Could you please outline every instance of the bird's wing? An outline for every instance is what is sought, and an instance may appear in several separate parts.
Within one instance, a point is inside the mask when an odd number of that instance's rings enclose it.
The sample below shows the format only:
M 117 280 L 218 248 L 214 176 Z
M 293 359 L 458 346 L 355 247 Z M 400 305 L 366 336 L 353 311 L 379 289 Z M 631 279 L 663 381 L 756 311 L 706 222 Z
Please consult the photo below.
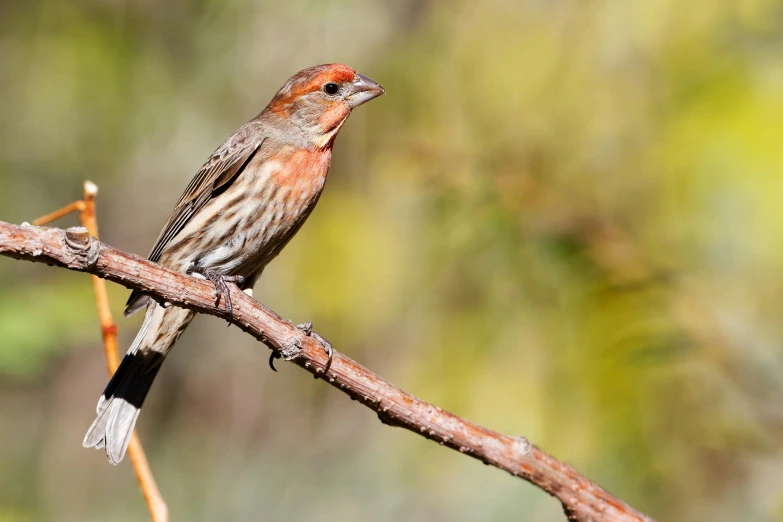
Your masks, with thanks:
M 263 143 L 264 139 L 257 130 L 250 129 L 246 126 L 241 129 L 214 152 L 194 177 L 175 206 L 148 257 L 149 261 L 158 262 L 165 247 L 185 226 L 193 216 L 213 198 L 229 187 L 255 155 Z M 146 305 L 147 297 L 137 290 L 133 290 L 126 304 L 125 317 L 131 315 Z

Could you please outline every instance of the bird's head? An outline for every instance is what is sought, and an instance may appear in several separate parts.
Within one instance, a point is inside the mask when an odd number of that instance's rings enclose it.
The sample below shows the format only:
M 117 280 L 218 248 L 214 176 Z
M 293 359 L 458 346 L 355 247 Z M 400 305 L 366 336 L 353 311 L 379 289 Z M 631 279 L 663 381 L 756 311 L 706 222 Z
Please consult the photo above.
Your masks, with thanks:
M 331 144 L 338 131 L 351 112 L 353 108 L 384 94 L 384 90 L 382 86 L 358 73 L 348 66 L 340 64 L 328 64 L 308 68 L 299 72 L 289 79 L 277 93 L 265 111 L 289 120 L 303 131 L 312 145 L 319 148 Z

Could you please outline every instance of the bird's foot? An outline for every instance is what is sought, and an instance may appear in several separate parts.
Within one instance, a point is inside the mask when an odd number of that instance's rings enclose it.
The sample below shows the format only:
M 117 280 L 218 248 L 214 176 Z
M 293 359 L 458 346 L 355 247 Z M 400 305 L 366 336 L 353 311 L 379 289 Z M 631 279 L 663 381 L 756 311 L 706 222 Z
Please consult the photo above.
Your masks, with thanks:
M 322 373 L 325 375 L 328 371 L 331 365 L 333 356 L 333 350 L 331 344 L 325 339 L 317 333 L 312 330 L 312 322 L 307 322 L 295 326 L 306 335 L 315 338 L 323 347 L 328 357 L 327 362 Z M 276 372 L 277 371 L 274 365 L 275 360 L 282 358 L 281 353 L 273 349 L 269 359 L 269 365 L 272 370 Z M 317 374 L 314 378 L 318 378 Z
M 240 275 L 226 275 L 210 268 L 202 268 L 197 266 L 193 266 L 188 269 L 187 273 L 193 273 L 200 274 L 215 285 L 215 306 L 220 305 L 221 297 L 224 299 L 226 308 L 229 318 L 233 317 L 233 307 L 231 301 L 228 283 L 233 283 L 240 287 L 244 284 L 245 278 Z
M 312 330 L 312 322 L 308 322 L 295 326 L 306 335 L 315 338 L 323 347 L 328 357 L 322 374 L 326 375 L 330 368 L 333 357 L 333 350 L 330 343 L 320 335 Z M 314 377 L 318 378 L 318 374 Z

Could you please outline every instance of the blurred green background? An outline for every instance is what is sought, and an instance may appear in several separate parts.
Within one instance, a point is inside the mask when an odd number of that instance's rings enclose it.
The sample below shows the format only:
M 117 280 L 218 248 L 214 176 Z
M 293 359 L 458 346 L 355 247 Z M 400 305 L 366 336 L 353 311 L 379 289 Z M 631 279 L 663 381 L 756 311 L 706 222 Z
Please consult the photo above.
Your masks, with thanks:
M 260 111 L 290 74 L 317 63 L 344 62 L 386 86 L 387 95 L 356 111 L 338 138 L 327 190 L 310 221 L 255 287 L 259 300 L 297 323 L 307 320 L 337 348 L 422 399 L 507 434 L 523 434 L 636 507 L 661 520 L 783 521 L 783 146 L 783 0 L 613 1 L 566 0 L 253 2 L 114 0 L 0 2 L 0 220 L 30 221 L 79 197 L 84 178 L 99 184 L 99 222 L 105 242 L 145 256 L 187 181 L 222 140 Z M 532 486 L 402 430 L 386 428 L 367 410 L 287 363 L 269 372 L 266 348 L 222 321 L 200 316 L 181 339 L 154 386 L 138 428 L 173 520 L 564 521 L 559 503 Z M 0 258 L 0 521 L 143 520 L 147 515 L 127 459 L 117 469 L 80 445 L 106 378 L 91 284 L 80 274 Z M 125 288 L 109 286 L 123 350 L 133 338 L 141 318 L 121 319 Z

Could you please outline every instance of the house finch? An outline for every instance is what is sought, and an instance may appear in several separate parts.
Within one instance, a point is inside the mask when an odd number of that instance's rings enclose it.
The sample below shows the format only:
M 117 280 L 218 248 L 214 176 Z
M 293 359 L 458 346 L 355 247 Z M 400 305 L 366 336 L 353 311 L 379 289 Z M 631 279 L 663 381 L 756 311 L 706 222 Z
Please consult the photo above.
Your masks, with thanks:
M 198 274 L 214 283 L 218 303 L 223 296 L 229 314 L 231 309 L 227 283 L 233 283 L 251 295 L 253 285 L 265 267 L 294 236 L 316 205 L 325 183 L 335 137 L 354 108 L 384 93 L 382 86 L 344 65 L 332 64 L 308 68 L 290 78 L 261 113 L 243 126 L 214 152 L 187 186 L 153 247 L 149 259 L 176 271 Z M 123 458 L 141 407 L 164 358 L 195 315 L 191 310 L 161 304 L 135 290 L 129 298 L 125 312 L 128 316 L 147 306 L 144 322 L 129 350 L 98 401 L 97 416 L 82 442 L 85 447 L 105 448 L 109 461 L 117 465 Z

